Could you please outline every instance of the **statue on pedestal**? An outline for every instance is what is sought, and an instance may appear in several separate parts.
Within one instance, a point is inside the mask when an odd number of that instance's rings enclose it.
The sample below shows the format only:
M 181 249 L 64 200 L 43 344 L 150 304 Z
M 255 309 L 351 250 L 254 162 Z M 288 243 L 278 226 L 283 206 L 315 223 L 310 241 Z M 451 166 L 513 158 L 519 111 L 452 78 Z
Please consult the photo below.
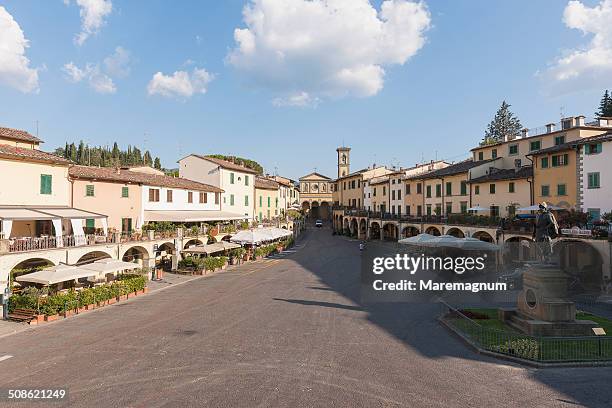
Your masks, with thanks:
M 555 216 L 549 211 L 548 206 L 546 202 L 542 202 L 539 206 L 539 208 L 535 224 L 535 240 L 538 244 L 544 262 L 552 263 L 552 240 L 558 236 L 559 230 Z

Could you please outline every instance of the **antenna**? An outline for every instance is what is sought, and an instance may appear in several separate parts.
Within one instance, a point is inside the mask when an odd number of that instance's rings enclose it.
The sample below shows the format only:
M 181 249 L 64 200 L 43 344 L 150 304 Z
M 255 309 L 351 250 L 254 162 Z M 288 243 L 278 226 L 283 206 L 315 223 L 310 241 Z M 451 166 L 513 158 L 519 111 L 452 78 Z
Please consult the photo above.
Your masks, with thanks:
M 39 135 L 39 120 L 36 120 L 36 136 L 38 139 Z
M 562 106 L 560 108 L 560 117 L 562 120 L 565 116 L 565 108 L 566 107 Z

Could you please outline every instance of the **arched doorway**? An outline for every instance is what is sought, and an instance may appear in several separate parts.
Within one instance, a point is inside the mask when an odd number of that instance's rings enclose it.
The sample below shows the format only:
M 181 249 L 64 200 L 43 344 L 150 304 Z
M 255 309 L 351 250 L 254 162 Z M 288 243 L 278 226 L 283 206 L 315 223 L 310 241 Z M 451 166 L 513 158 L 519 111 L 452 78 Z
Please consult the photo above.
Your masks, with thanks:
M 134 246 L 127 250 L 122 257 L 122 260 L 126 262 L 134 262 L 139 264 L 144 267 L 149 267 L 149 260 L 150 256 L 147 250 L 140 246 Z
M 190 239 L 192 240 L 188 240 L 184 245 L 184 248 L 182 249 L 187 249 L 194 246 L 199 246 L 203 245 L 203 242 L 201 240 L 197 239 Z
M 76 264 L 77 265 L 81 265 L 90 263 L 103 259 L 107 259 L 111 258 L 111 256 L 105 252 L 99 251 L 92 251 L 80 257 Z
M 381 235 L 381 231 L 380 224 L 376 222 L 372 222 L 370 226 L 370 239 L 380 239 Z
M 457 238 L 465 238 L 465 235 L 461 229 L 454 227 L 452 228 L 451 228 L 447 231 L 447 235 L 450 235 Z
M 367 225 L 366 220 L 362 218 L 359 222 L 359 236 L 362 237 L 366 237 L 367 231 Z
M 472 233 L 472 237 L 480 240 L 486 242 L 493 243 L 494 241 L 493 237 L 487 232 L 485 231 L 478 231 L 473 234 Z
M 350 230 L 351 236 L 357 236 L 358 232 L 358 223 L 356 218 L 352 218 L 350 222 Z
M 320 206 L 319 209 L 319 217 L 322 219 L 329 219 L 331 215 L 331 211 L 329 203 L 325 201 L 322 201 Z
M 426 229 L 425 233 L 435 236 L 440 236 L 441 234 L 440 230 L 436 227 L 434 226 L 430 226 Z
M 315 220 L 321 218 L 320 211 L 319 203 L 317 201 L 313 201 L 311 204 L 310 213 L 310 217 Z
M 343 234 L 348 235 L 350 235 L 350 227 L 349 220 L 346 218 L 344 218 L 343 221 Z
M 308 215 L 311 207 L 309 202 L 308 201 L 304 201 L 302 204 L 302 210 L 305 215 Z
M 13 267 L 10 272 L 10 282 L 14 284 L 14 277 L 38 271 L 45 268 L 56 265 L 51 261 L 44 258 L 32 258 L 20 262 Z
M 398 227 L 393 223 L 387 223 L 383 226 L 383 230 L 384 238 L 385 240 L 396 241 L 398 238 Z
M 413 226 L 407 226 L 403 228 L 402 233 L 402 237 L 405 238 L 406 238 L 418 235 L 420 233 L 418 228 L 417 228 Z

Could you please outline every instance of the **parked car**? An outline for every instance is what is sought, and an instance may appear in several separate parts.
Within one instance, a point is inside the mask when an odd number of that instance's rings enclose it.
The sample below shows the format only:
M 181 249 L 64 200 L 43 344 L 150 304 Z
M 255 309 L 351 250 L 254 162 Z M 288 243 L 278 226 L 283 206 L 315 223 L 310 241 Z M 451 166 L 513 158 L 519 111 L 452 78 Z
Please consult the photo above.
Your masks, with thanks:
M 323 221 L 320 219 L 318 219 L 317 221 L 316 219 L 315 226 L 319 228 L 323 226 Z

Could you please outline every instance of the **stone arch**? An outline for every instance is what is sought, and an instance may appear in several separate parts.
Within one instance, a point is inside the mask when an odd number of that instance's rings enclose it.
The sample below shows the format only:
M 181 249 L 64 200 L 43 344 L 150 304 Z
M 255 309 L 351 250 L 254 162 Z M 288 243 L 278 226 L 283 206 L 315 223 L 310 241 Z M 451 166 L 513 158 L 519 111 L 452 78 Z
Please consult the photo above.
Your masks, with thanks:
M 394 223 L 388 222 L 390 223 L 385 223 L 383 226 L 383 238 L 386 240 L 397 240 L 398 238 L 398 227 Z
M 506 264 L 513 262 L 521 263 L 528 260 L 537 260 L 537 255 L 535 246 L 530 244 L 534 241 L 530 238 L 522 236 L 512 236 L 507 238 L 504 244 L 503 259 Z
M 568 285 L 570 291 L 578 292 L 587 291 L 591 292 L 600 290 L 604 272 L 602 255 L 597 248 L 587 241 L 576 239 L 563 239 L 553 244 L 553 253 L 558 257 L 560 268 L 572 277 Z
M 457 238 L 465 238 L 465 234 L 464 233 L 461 229 L 456 227 L 453 227 L 449 229 L 446 234 L 449 235 L 453 236 Z
M 420 232 L 420 231 L 417 227 L 413 226 L 407 226 L 402 229 L 402 237 L 405 238 L 406 238 L 418 235 Z
M 199 239 L 190 239 L 184 244 L 184 248 L 182 249 L 186 249 L 192 246 L 204 245 L 203 244 L 203 242 Z
M 97 260 L 106 259 L 112 258 L 109 254 L 103 251 L 91 251 L 81 256 L 76 263 L 76 265 L 81 265 L 91 263 L 97 261 Z
M 342 229 L 343 233 L 350 233 L 350 226 L 349 219 L 345 217 L 343 218 L 343 222 Z
M 484 231 L 477 231 L 472 234 L 472 238 L 474 238 L 487 242 L 494 243 L 494 238 L 488 232 Z
M 441 231 L 435 226 L 429 226 L 425 231 L 425 233 L 435 236 L 439 236 L 441 235 Z
M 372 222 L 370 225 L 370 239 L 380 239 L 381 237 L 381 231 L 380 224 L 377 222 Z
M 367 223 L 365 218 L 361 218 L 359 222 L 359 236 L 364 237 L 366 236 L 367 228 Z
M 356 236 L 358 233 L 358 223 L 357 219 L 353 217 L 350 221 L 350 228 L 351 236 Z
M 16 264 L 10 269 L 11 274 L 13 277 L 18 276 L 32 272 L 46 267 L 55 266 L 54 262 L 46 258 L 39 257 L 35 257 L 20 261 Z
M 232 236 L 228 234 L 228 235 L 223 236 L 220 241 L 222 241 L 229 242 Z M 284 226 L 283 228 L 285 228 Z
M 139 246 L 133 246 L 125 251 L 122 256 L 122 260 L 128 262 L 135 262 L 143 266 L 148 266 L 148 262 L 150 257 L 150 255 L 146 248 Z
M 320 218 L 325 219 L 329 219 L 331 215 L 331 210 L 330 203 L 326 201 L 322 201 L 319 207 L 319 214 Z
M 309 202 L 308 201 L 304 201 L 303 203 L 302 201 L 302 210 L 306 213 L 310 210 L 311 206 Z
M 166 242 L 162 244 L 158 247 L 159 252 L 160 251 L 165 251 L 169 254 L 176 254 L 176 247 L 173 242 Z

